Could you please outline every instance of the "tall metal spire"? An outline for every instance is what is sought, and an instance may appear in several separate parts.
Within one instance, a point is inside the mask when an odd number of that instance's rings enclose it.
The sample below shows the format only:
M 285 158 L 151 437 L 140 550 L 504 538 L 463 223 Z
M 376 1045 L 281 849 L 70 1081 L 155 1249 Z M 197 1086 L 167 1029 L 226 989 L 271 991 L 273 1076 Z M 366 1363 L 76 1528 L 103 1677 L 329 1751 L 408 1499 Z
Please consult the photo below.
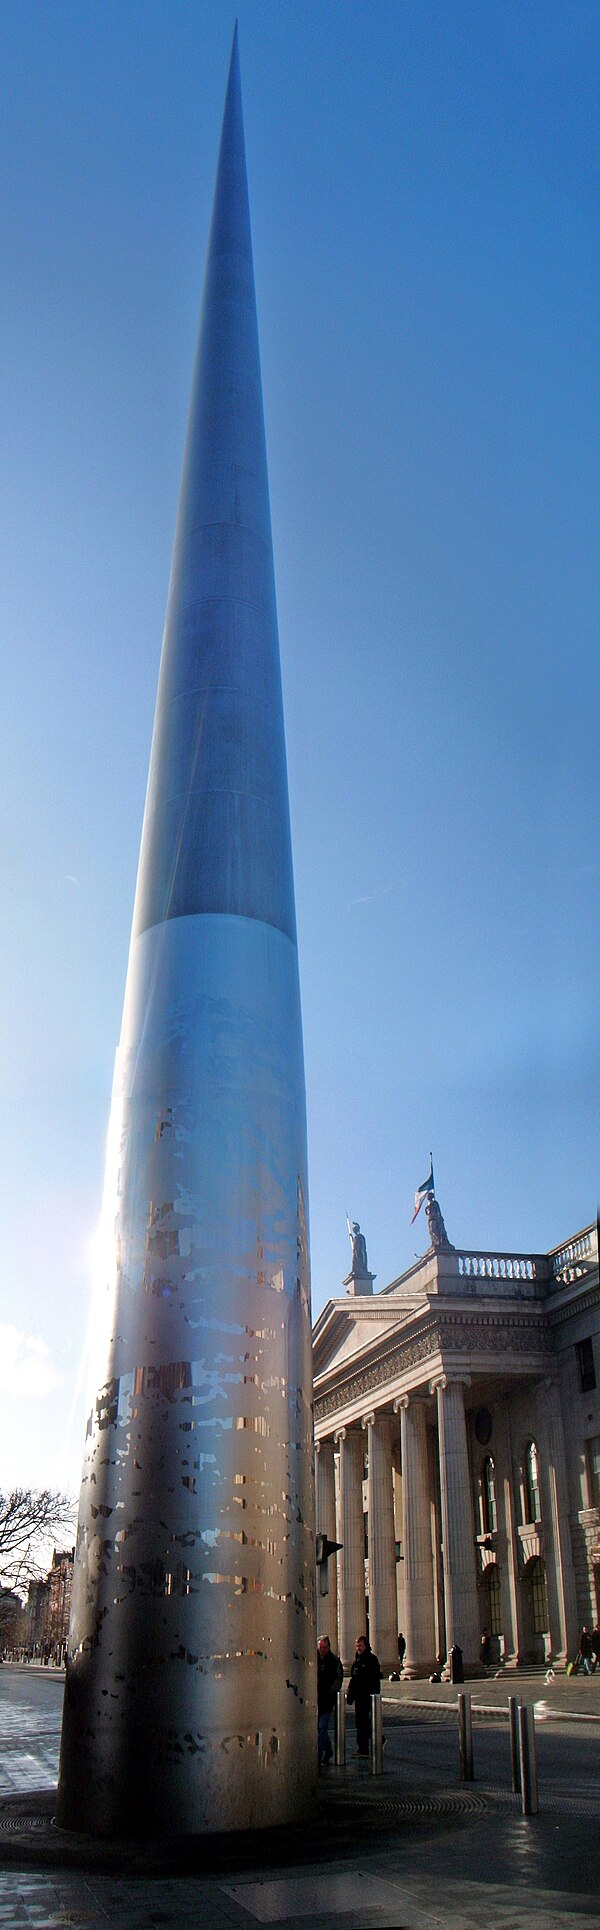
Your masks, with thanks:
M 103 1269 L 98 1289 L 105 1329 L 84 1464 L 67 1673 L 58 1820 L 107 1835 L 133 1828 L 194 1833 L 282 1823 L 307 1813 L 314 1777 L 314 1631 L 310 1322 L 304 1081 L 285 753 L 267 473 L 236 29 L 229 72 L 167 610 L 120 1046 L 116 1061 L 103 1212 Z
M 167 613 L 134 924 L 138 932 L 162 919 L 204 911 L 229 912 L 264 919 L 296 938 L 266 453 L 236 27 L 233 43 L 209 240 L 198 351 L 195 365 Z

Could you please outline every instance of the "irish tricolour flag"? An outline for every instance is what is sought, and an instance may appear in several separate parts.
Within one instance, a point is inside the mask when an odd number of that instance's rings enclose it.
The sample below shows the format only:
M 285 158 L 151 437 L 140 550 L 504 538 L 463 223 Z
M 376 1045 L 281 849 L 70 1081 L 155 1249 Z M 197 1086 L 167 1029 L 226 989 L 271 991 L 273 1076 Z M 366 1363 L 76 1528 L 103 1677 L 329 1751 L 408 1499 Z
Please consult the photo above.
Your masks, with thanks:
M 435 1191 L 432 1157 L 430 1153 L 430 1172 L 426 1181 L 421 1184 L 415 1193 L 414 1198 L 414 1210 L 411 1223 L 412 1224 L 416 1218 L 426 1198 L 433 1195 Z

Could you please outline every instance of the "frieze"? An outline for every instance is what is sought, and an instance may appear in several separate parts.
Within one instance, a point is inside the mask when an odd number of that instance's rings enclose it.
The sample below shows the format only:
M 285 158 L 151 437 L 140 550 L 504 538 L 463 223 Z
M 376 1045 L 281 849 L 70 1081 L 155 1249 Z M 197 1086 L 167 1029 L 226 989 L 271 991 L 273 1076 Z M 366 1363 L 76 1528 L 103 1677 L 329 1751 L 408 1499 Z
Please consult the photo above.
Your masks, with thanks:
M 407 1341 L 361 1370 L 348 1376 L 342 1383 L 315 1398 L 315 1422 L 320 1422 L 397 1378 L 400 1374 L 439 1353 L 484 1354 L 529 1354 L 537 1357 L 550 1352 L 542 1320 L 535 1324 L 517 1316 L 508 1320 L 502 1316 L 452 1315 L 448 1314 L 436 1327 L 430 1327 L 411 1342 Z
M 477 1353 L 508 1353 L 540 1355 L 551 1355 L 551 1349 L 542 1323 L 532 1324 L 495 1320 L 472 1322 L 464 1319 L 451 1317 L 443 1322 L 442 1344 L 445 1350 L 459 1350 L 462 1354 Z
M 404 1369 L 419 1364 L 440 1350 L 441 1336 L 439 1329 L 429 1329 L 417 1339 L 395 1350 L 365 1369 L 353 1375 L 328 1393 L 315 1398 L 315 1421 L 323 1419 L 397 1377 Z

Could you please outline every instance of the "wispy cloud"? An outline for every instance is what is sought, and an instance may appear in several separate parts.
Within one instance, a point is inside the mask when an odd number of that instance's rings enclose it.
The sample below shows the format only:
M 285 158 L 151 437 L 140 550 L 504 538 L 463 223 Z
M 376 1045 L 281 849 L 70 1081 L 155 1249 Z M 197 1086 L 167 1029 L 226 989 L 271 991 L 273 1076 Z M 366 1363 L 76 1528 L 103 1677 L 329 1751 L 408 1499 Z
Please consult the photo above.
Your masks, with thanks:
M 372 892 L 358 896 L 347 902 L 347 910 L 360 905 L 367 905 L 372 903 L 379 898 L 390 894 L 395 888 L 394 884 L 388 884 L 387 886 L 379 888 Z
M 53 1363 L 48 1346 L 41 1336 L 28 1335 L 9 1323 L 0 1323 L 0 1394 L 20 1397 L 35 1398 L 45 1396 L 59 1385 L 61 1377 Z

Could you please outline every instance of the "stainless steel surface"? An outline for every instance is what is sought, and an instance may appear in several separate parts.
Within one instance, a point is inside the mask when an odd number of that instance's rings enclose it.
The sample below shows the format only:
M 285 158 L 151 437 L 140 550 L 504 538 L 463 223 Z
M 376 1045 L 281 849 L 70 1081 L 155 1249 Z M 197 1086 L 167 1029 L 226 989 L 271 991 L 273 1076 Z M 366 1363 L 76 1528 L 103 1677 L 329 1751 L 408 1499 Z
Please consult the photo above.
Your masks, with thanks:
M 382 1719 L 382 1703 L 380 1694 L 372 1694 L 371 1699 L 371 1770 L 374 1775 L 381 1775 L 383 1771 L 383 1742 Z
M 514 1792 L 519 1793 L 521 1788 L 519 1744 L 519 1700 L 518 1696 L 510 1695 L 508 1699 L 510 1735 L 512 1787 Z
M 116 1065 L 108 1146 L 97 1304 L 97 1377 L 86 1442 L 69 1647 L 59 1794 L 59 1822 L 108 1834 L 139 1830 L 192 1833 L 277 1825 L 308 1813 L 315 1785 L 314 1520 L 305 1104 L 299 992 L 273 568 L 237 53 L 233 42 L 164 642 L 122 1030 Z
M 459 1758 L 461 1779 L 470 1781 L 474 1779 L 472 1723 L 471 1696 L 470 1692 L 461 1692 L 458 1696 L 459 1740 Z
M 519 1721 L 519 1752 L 522 1811 L 523 1815 L 534 1815 L 539 1811 L 534 1708 L 528 1704 L 521 1704 L 518 1711 Z
M 335 1720 L 335 1762 L 337 1767 L 345 1766 L 346 1762 L 346 1693 L 343 1685 L 338 1692 L 336 1699 Z

